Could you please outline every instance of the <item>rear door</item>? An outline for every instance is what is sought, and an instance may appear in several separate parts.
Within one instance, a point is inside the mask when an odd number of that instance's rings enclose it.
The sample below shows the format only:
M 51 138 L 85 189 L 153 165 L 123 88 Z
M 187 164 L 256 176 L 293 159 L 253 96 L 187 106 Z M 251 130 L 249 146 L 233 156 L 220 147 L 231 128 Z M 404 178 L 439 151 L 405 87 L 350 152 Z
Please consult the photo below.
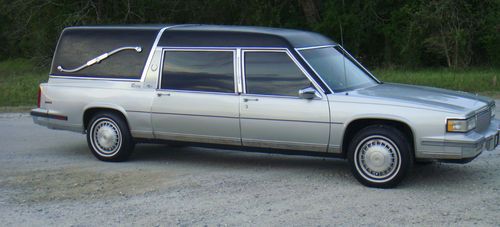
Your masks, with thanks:
M 155 138 L 169 140 L 236 145 L 241 145 L 239 118 L 239 96 L 236 92 L 235 61 L 236 50 L 178 49 L 164 49 L 162 62 L 163 62 L 158 90 L 152 105 L 152 121 Z
M 240 109 L 242 142 L 244 146 L 265 147 L 284 149 L 326 152 L 330 133 L 329 108 L 327 98 L 316 84 L 311 80 L 289 52 L 285 49 L 282 50 L 243 50 L 243 71 L 244 91 L 241 97 L 241 105 Z M 304 99 L 299 97 L 299 90 L 310 87 L 318 90 L 319 96 L 313 99 Z

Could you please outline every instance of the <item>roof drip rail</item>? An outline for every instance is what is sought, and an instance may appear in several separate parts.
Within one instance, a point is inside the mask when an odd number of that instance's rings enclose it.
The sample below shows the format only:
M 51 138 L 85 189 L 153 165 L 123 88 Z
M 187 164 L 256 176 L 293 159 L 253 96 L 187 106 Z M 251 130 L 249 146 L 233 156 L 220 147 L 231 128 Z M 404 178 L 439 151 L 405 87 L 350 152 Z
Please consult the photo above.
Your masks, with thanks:
M 99 63 L 110 56 L 122 51 L 127 50 L 134 50 L 138 53 L 142 52 L 142 48 L 139 46 L 134 47 L 128 46 L 124 47 L 121 47 L 106 53 L 100 55 L 86 62 L 85 64 L 73 69 L 64 69 L 61 65 L 57 66 L 57 69 L 62 72 L 74 73 L 75 72 L 82 70 L 88 67 Z

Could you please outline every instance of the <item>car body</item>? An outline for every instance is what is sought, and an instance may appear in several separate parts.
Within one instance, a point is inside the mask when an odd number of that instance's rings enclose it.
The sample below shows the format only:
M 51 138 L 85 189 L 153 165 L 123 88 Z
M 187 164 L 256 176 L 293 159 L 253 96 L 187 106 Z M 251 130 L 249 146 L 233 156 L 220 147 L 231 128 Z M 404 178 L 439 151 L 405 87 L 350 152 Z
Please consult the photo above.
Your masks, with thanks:
M 182 25 L 146 26 L 102 26 L 66 28 L 62 33 L 56 49 L 48 82 L 40 85 L 39 107 L 31 111 L 34 122 L 51 128 L 86 133 L 90 148 L 99 159 L 109 161 L 126 160 L 136 142 L 156 142 L 185 143 L 203 146 L 207 145 L 261 151 L 349 158 L 353 171 L 360 182 L 373 187 L 393 187 L 401 180 L 413 161 L 439 160 L 465 163 L 473 159 L 485 150 L 493 150 L 498 144 L 499 121 L 494 118 L 495 102 L 489 98 L 466 93 L 434 88 L 381 82 L 377 79 L 338 44 L 317 33 L 296 30 L 256 27 L 204 25 Z

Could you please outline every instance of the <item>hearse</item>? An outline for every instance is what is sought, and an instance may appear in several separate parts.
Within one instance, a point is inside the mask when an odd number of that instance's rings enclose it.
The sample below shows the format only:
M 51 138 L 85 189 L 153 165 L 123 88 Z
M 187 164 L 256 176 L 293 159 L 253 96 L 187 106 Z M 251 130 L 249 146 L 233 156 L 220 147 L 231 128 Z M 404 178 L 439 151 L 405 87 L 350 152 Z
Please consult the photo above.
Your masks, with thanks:
M 362 184 L 373 187 L 394 187 L 401 181 L 414 162 L 423 162 L 432 160 L 467 163 L 486 150 L 494 150 L 499 140 L 499 121 L 495 119 L 495 104 L 492 99 L 472 94 L 434 88 L 381 82 L 341 46 L 321 34 L 298 30 L 257 27 L 203 25 L 144 26 L 92 26 L 70 27 L 63 30 L 54 53 L 48 82 L 40 84 L 38 106 L 31 114 L 35 123 L 54 129 L 67 130 L 86 134 L 90 151 L 99 159 L 105 161 L 123 161 L 130 157 L 136 143 L 149 142 L 162 142 L 176 145 L 209 146 L 242 150 L 346 158 L 349 162 L 354 175 Z

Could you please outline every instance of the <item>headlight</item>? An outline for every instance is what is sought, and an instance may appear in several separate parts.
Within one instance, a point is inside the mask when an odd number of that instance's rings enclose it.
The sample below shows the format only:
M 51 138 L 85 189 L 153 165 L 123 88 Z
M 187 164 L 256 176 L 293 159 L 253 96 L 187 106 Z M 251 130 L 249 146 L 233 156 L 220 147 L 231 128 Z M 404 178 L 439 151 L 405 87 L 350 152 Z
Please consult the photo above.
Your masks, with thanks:
M 447 131 L 450 132 L 467 132 L 473 130 L 476 126 L 476 118 L 475 116 L 468 119 L 448 119 L 447 122 Z

